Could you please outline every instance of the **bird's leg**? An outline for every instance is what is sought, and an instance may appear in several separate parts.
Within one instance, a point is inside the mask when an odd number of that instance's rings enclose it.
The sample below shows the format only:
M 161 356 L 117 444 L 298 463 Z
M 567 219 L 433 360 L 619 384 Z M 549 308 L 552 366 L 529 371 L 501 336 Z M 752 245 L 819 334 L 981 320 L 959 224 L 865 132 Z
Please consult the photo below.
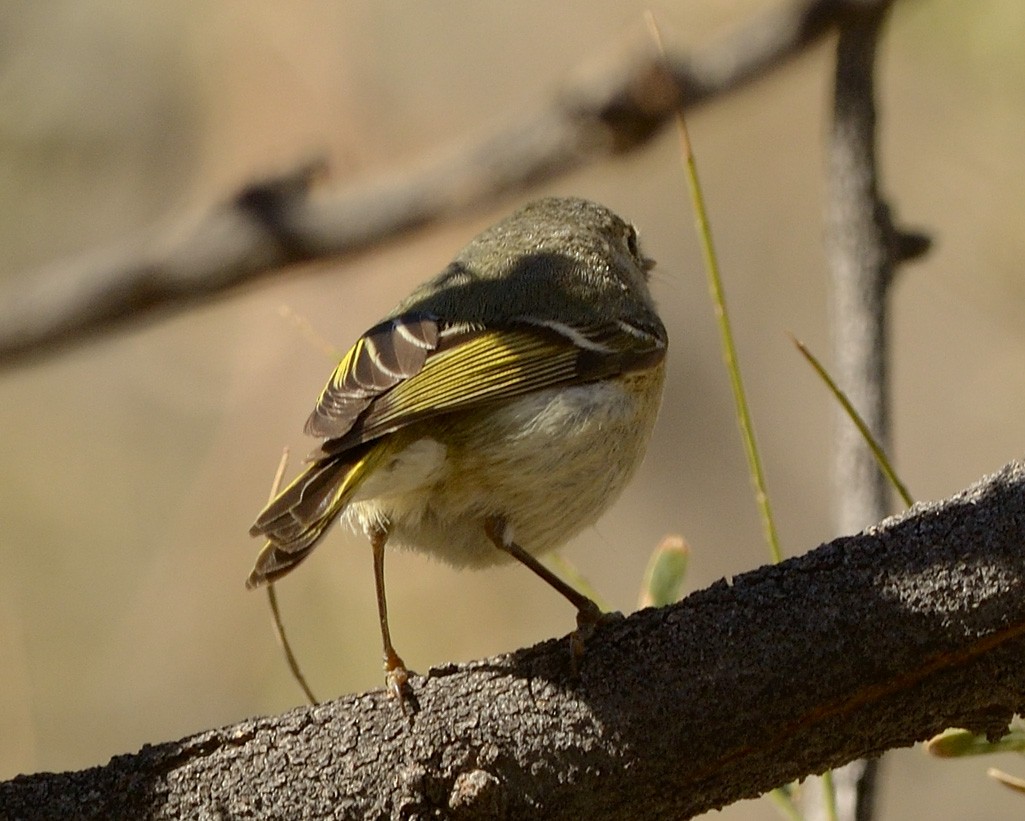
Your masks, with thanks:
M 388 622 L 384 572 L 384 551 L 389 532 L 386 526 L 371 529 L 369 535 L 373 551 L 375 585 L 384 653 L 384 665 L 386 684 L 389 693 L 397 699 L 404 713 L 406 710 L 404 688 L 408 679 L 408 673 L 404 662 L 395 650 L 392 644 Z
M 485 531 L 488 538 L 500 550 L 506 553 L 527 567 L 562 595 L 577 608 L 577 630 L 571 635 L 571 649 L 574 662 L 582 656 L 585 642 L 605 615 L 594 601 L 578 591 L 561 579 L 513 540 L 511 530 L 502 516 L 489 516 L 485 521 Z

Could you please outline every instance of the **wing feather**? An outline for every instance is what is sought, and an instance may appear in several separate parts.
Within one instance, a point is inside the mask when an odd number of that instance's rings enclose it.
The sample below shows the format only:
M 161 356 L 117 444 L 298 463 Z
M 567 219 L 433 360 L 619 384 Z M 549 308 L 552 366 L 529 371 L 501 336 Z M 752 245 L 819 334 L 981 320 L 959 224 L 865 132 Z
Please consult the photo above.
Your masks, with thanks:
M 422 314 L 409 314 L 382 322 L 363 335 L 341 361 L 319 398 L 315 409 L 307 421 L 305 428 L 306 434 L 323 437 L 339 437 L 346 433 L 377 396 L 420 372 L 429 353 L 437 348 L 439 336 L 439 323 L 434 317 Z
M 336 454 L 419 421 L 556 386 L 586 383 L 656 364 L 665 354 L 665 336 L 662 327 L 646 328 L 621 321 L 580 328 L 549 321 L 517 320 L 502 328 L 483 328 L 471 325 L 443 325 L 434 317 L 410 314 L 381 323 L 360 339 L 335 370 L 307 424 L 307 432 L 328 438 L 317 455 Z

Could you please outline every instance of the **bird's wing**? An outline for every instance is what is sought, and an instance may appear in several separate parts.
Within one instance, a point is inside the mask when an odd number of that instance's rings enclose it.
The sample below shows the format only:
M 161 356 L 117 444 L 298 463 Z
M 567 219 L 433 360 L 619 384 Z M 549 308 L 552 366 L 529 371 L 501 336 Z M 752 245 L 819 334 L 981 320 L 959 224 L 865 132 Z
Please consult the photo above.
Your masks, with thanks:
M 424 419 L 562 385 L 582 384 L 653 365 L 663 358 L 666 346 L 663 330 L 616 320 L 580 328 L 548 320 L 514 320 L 498 328 L 467 324 L 445 324 L 439 319 L 421 314 L 409 314 L 381 323 L 361 337 L 339 364 L 320 397 L 305 429 L 310 434 L 325 437 L 322 454 L 335 454 Z
M 398 384 L 418 374 L 423 367 L 429 354 L 435 352 L 439 344 L 440 328 L 437 319 L 426 314 L 409 314 L 379 323 L 360 337 L 339 363 L 321 394 L 315 408 L 306 423 L 305 432 L 310 435 L 331 438 L 343 437 L 373 401 Z

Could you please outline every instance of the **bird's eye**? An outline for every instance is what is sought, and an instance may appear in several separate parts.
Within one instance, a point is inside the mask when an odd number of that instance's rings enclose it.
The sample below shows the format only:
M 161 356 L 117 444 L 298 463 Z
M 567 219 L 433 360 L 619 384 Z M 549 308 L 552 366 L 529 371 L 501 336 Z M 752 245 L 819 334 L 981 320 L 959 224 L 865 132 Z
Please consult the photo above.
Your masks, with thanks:
M 638 236 L 635 228 L 631 225 L 627 225 L 624 233 L 624 237 L 629 253 L 635 261 L 646 274 L 655 266 L 655 261 L 644 255 L 640 248 Z
M 640 259 L 641 255 L 639 250 L 638 239 L 636 231 L 632 225 L 628 225 L 626 228 L 626 241 L 629 252 L 635 259 Z

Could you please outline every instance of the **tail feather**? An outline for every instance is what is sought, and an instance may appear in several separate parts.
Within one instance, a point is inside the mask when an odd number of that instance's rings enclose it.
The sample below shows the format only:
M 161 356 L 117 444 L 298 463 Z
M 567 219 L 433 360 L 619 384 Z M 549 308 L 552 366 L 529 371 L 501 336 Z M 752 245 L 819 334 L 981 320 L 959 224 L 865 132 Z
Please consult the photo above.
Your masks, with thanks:
M 306 530 L 302 535 L 302 541 L 297 539 L 287 547 L 280 546 L 273 541 L 268 541 L 258 555 L 254 567 L 246 581 L 246 587 L 252 589 L 266 583 L 275 581 L 288 573 L 309 555 L 336 517 L 332 515 L 319 522 L 313 527 Z
M 365 447 L 360 454 L 347 453 L 344 458 L 332 457 L 313 463 L 273 499 L 261 513 L 250 530 L 252 536 L 264 535 L 268 540 L 258 555 L 253 569 L 245 584 L 250 589 L 284 576 L 308 556 L 347 504 L 367 466 L 370 449 Z
M 311 465 L 272 500 L 260 514 L 250 530 L 251 536 L 270 535 L 297 525 L 310 525 L 322 517 L 340 483 L 339 473 L 352 467 L 351 460 L 325 459 Z

